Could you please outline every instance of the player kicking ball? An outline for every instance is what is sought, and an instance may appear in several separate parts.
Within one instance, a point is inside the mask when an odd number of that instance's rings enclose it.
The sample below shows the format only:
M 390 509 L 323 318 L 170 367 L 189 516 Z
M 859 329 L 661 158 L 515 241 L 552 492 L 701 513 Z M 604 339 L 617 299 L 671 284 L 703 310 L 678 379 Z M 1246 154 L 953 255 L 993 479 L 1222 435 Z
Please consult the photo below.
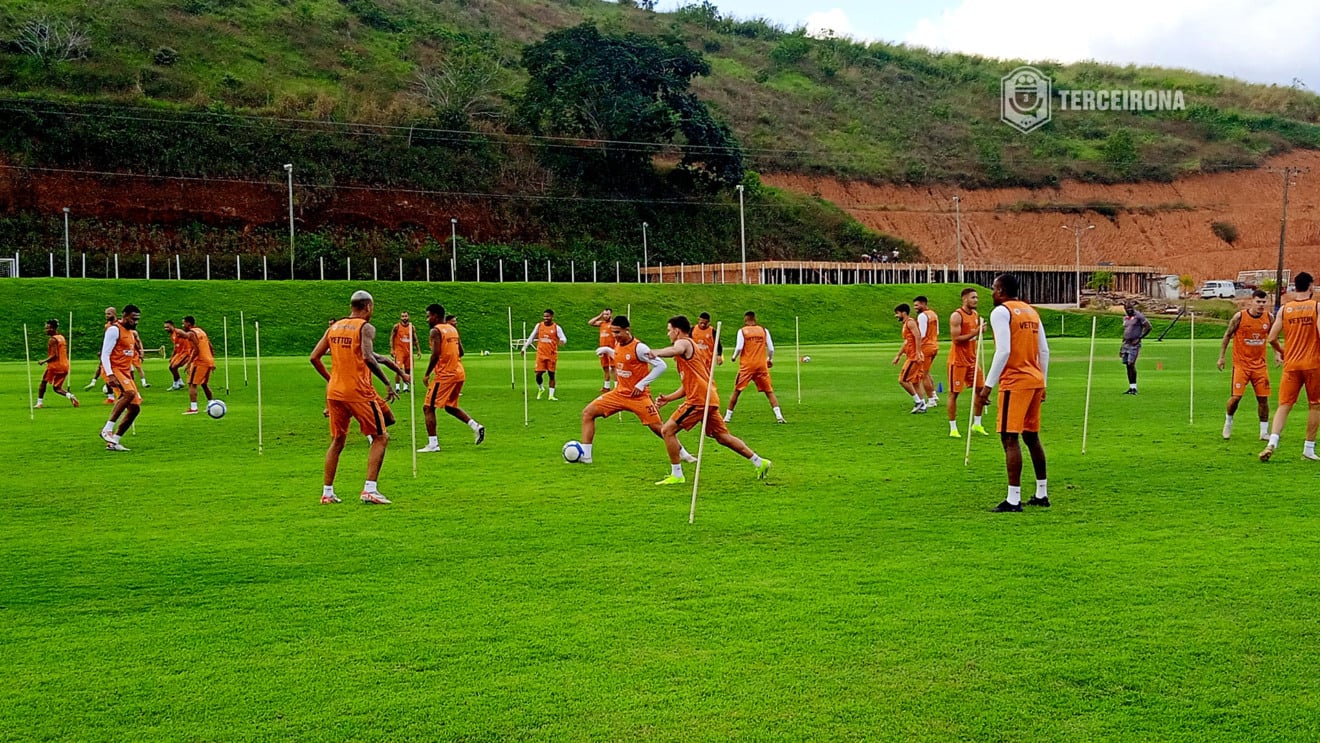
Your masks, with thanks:
M 661 431 L 671 463 L 671 473 L 655 484 L 662 486 L 686 483 L 681 460 L 682 447 L 677 437 L 679 430 L 687 431 L 699 426 L 705 419 L 705 433 L 721 445 L 741 455 L 752 463 L 757 479 L 765 479 L 772 466 L 771 460 L 761 458 L 740 439 L 732 435 L 720 415 L 718 394 L 710 375 L 710 356 L 700 352 L 693 339 L 691 324 L 687 317 L 682 315 L 669 318 L 667 332 L 672 346 L 652 352 L 657 358 L 671 358 L 675 360 L 682 385 L 680 389 L 656 399 L 661 408 L 668 403 L 682 399 L 683 403 L 664 424 Z

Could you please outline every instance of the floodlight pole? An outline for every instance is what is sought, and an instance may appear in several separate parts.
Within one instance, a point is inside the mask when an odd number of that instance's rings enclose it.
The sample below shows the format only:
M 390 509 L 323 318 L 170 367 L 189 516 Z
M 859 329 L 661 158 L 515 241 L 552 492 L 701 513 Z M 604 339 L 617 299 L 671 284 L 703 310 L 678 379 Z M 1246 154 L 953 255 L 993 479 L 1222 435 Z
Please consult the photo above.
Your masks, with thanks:
M 952 198 L 955 206 L 956 222 L 956 245 L 958 276 L 958 282 L 961 283 L 965 282 L 964 275 L 964 267 L 962 253 L 961 228 L 960 195 L 954 195 Z
M 1300 167 L 1290 166 L 1282 169 L 1283 179 L 1282 213 L 1281 218 L 1275 294 L 1274 305 L 1276 313 L 1281 306 L 1281 296 L 1284 286 L 1283 275 L 1286 231 L 1286 220 L 1290 183 L 1293 176 L 1308 172 L 1309 169 Z
M 70 207 L 63 207 L 64 233 L 64 237 L 66 273 L 66 279 L 70 277 L 70 242 L 69 223 Z
M 743 184 L 738 184 L 736 188 L 739 200 L 740 228 L 741 261 L 742 265 L 741 270 L 742 280 L 743 285 L 747 283 L 746 249 L 745 232 L 744 189 Z
M 1075 239 L 1075 273 L 1076 295 L 1076 303 L 1079 309 L 1081 308 L 1081 291 L 1082 289 L 1080 279 L 1080 236 L 1083 230 L 1090 230 L 1095 228 L 1094 225 L 1087 224 L 1084 228 L 1080 225 L 1073 226 L 1067 225 L 1060 226 L 1062 229 L 1069 230 L 1073 232 Z
M 642 226 L 643 260 L 643 265 L 644 269 L 649 268 L 649 259 L 647 233 L 648 226 L 648 222 L 643 222 Z M 646 279 L 649 283 L 649 274 Z
M 451 281 L 457 281 L 457 243 L 456 232 L 457 218 L 451 218 Z
M 294 210 L 293 177 L 293 164 L 287 163 L 283 166 L 287 174 L 288 182 L 289 227 L 290 253 L 290 280 L 294 279 L 294 262 L 295 240 Z

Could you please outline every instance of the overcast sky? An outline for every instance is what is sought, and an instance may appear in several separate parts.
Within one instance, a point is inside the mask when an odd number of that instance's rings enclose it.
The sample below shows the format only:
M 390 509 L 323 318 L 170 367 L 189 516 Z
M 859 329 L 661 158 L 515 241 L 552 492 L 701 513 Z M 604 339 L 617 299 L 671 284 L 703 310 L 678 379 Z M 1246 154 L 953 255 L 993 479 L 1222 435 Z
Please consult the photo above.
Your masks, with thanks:
M 742 18 L 766 17 L 789 27 L 805 24 L 812 30 L 833 29 L 837 34 L 1003 58 L 1050 59 L 1065 62 L 1092 59 L 1110 63 L 1152 65 L 1183 68 L 1286 86 L 1298 79 L 1311 90 L 1320 91 L 1320 54 L 1307 44 L 1320 36 L 1320 0 L 1038 0 L 916 0 L 902 3 L 892 0 L 713 0 L 723 13 Z M 661 9 L 671 10 L 690 0 L 663 0 Z

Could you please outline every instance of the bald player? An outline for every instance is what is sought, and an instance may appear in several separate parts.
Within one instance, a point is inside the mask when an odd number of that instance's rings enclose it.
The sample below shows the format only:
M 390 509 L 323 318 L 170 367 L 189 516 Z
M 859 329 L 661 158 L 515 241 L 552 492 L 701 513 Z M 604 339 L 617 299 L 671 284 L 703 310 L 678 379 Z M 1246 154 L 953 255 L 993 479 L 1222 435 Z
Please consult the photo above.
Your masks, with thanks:
M 183 332 L 191 347 L 191 366 L 188 377 L 188 388 L 190 400 L 190 408 L 183 413 L 188 416 L 198 414 L 197 389 L 201 387 L 209 403 L 214 398 L 209 386 L 209 379 L 216 367 L 212 345 L 206 332 L 196 325 L 194 316 L 184 316 L 183 321 Z
M 1276 449 L 1289 414 L 1299 397 L 1301 390 L 1305 389 L 1309 406 L 1303 455 L 1307 460 L 1320 460 L 1314 451 L 1317 432 L 1320 427 L 1320 325 L 1318 321 L 1317 302 L 1313 292 L 1313 277 L 1306 271 L 1294 277 L 1295 292 L 1274 318 L 1267 340 L 1275 350 L 1276 362 L 1282 365 L 1278 403 L 1267 447 L 1258 455 L 1261 462 L 1268 462 Z M 1282 333 L 1285 343 L 1280 345 L 1279 338 Z
M 546 309 L 543 314 L 543 320 L 533 330 L 523 345 L 521 352 L 525 357 L 527 349 L 535 344 L 536 348 L 535 363 L 535 380 L 538 388 L 537 399 L 541 399 L 546 391 L 543 381 L 545 373 L 549 375 L 548 400 L 557 402 L 556 391 L 556 374 L 558 349 L 566 344 L 566 338 L 561 327 L 555 322 L 553 309 Z
M 1036 493 L 1026 504 L 1049 508 L 1046 473 L 1046 456 L 1039 437 L 1041 405 L 1045 399 L 1049 354 L 1044 328 L 1035 309 L 1019 299 L 1019 285 L 1017 277 L 1011 274 L 1002 274 L 994 280 L 992 296 L 995 306 L 990 316 L 996 350 L 989 374 L 978 396 L 982 405 L 987 403 L 992 389 L 998 384 L 1000 389 L 998 399 L 999 432 L 1005 453 L 1008 482 L 1007 498 L 992 510 L 999 512 L 1022 512 L 1021 487 L 1022 454 L 1019 444 L 1019 436 L 1029 450 L 1036 479 Z
M 765 479 L 772 466 L 771 460 L 761 458 L 740 439 L 731 434 L 719 413 L 719 399 L 716 387 L 711 378 L 711 356 L 698 350 L 692 334 L 693 329 L 687 317 L 681 315 L 669 318 L 667 331 L 671 346 L 652 352 L 658 358 L 674 358 L 682 385 L 679 390 L 656 399 L 660 408 L 672 401 L 685 400 L 664 424 L 661 431 L 671 463 L 671 473 L 655 484 L 663 486 L 686 483 L 681 458 L 682 447 L 677 437 L 679 430 L 687 431 L 702 425 L 704 418 L 706 435 L 714 439 L 721 445 L 748 459 L 753 464 L 757 479 Z
M 898 365 L 901 359 L 906 359 L 900 371 L 899 382 L 906 393 L 912 396 L 914 404 L 910 414 L 924 414 L 927 410 L 926 400 L 922 397 L 923 387 L 923 368 L 924 358 L 921 350 L 920 341 L 921 336 L 917 320 L 911 316 L 911 307 L 904 302 L 894 307 L 894 314 L 902 326 L 902 344 L 891 364 Z
M 925 405 L 927 409 L 935 408 L 939 402 L 931 370 L 938 352 L 939 319 L 937 313 L 928 308 L 928 298 L 920 294 L 913 300 L 913 309 L 920 333 L 922 358 L 922 381 L 921 388 L 925 397 Z
M 744 317 L 744 326 L 739 328 L 734 352 L 731 358 L 740 362 L 733 392 L 723 419 L 725 423 L 730 422 L 742 391 L 753 382 L 758 390 L 766 395 L 778 424 L 786 423 L 772 385 L 770 370 L 773 366 L 774 346 L 769 330 L 757 324 L 756 313 L 748 310 Z
M 977 361 L 978 336 L 981 331 L 981 323 L 978 311 L 979 296 L 975 288 L 967 287 L 961 293 L 961 305 L 950 317 L 951 348 L 948 361 L 949 395 L 947 410 L 951 437 L 959 438 L 960 434 L 957 425 L 957 403 L 959 394 L 965 389 L 972 390 L 973 420 L 970 431 L 982 435 L 988 435 L 982 424 L 982 410 L 976 393 L 985 381 Z
M 425 447 L 418 449 L 419 453 L 439 452 L 436 413 L 438 407 L 465 424 L 473 431 L 476 445 L 484 442 L 485 428 L 459 407 L 459 399 L 465 379 L 465 371 L 460 359 L 464 354 L 458 331 L 454 325 L 445 321 L 446 315 L 443 306 L 433 303 L 426 308 L 427 322 L 430 327 L 429 338 L 430 358 L 424 378 L 427 390 L 423 407 L 428 443 Z
M 1267 310 L 1268 294 L 1258 289 L 1253 292 L 1250 307 L 1233 315 L 1222 341 L 1217 366 L 1221 372 L 1225 367 L 1225 358 L 1229 344 L 1233 344 L 1231 389 L 1222 436 L 1226 441 L 1231 437 L 1234 416 L 1247 389 L 1251 389 L 1257 401 L 1260 439 L 1268 441 L 1270 432 L 1269 415 L 1270 382 L 1266 359 L 1266 345 L 1273 320 Z
M 416 327 L 411 323 L 409 313 L 405 311 L 401 313 L 399 322 L 394 325 L 391 332 L 390 342 L 391 354 L 396 364 L 401 368 L 411 371 L 414 365 L 414 359 L 420 355 L 419 341 L 416 335 Z M 405 392 L 409 390 L 407 384 L 401 382 L 401 378 L 396 374 L 394 386 L 395 391 Z
M 140 310 L 132 304 L 123 307 L 122 318 L 109 325 L 105 332 L 101 353 L 101 365 L 107 372 L 107 386 L 118 395 L 109 419 L 100 432 L 108 451 L 130 451 L 120 443 L 122 437 L 129 429 L 140 412 L 142 399 L 132 379 L 132 371 L 137 353 L 137 346 L 133 332 L 140 319 Z
M 193 345 L 185 332 L 175 326 L 173 320 L 164 320 L 164 328 L 169 335 L 173 350 L 169 363 L 169 369 L 174 381 L 167 391 L 182 389 L 185 385 L 179 370 L 187 366 L 192 359 Z
M 389 439 L 387 426 L 394 422 L 387 403 L 399 397 L 382 369 L 382 365 L 395 371 L 404 382 L 411 383 L 411 377 L 391 359 L 374 352 L 376 330 L 370 322 L 374 308 L 374 300 L 368 292 L 358 291 L 351 296 L 350 315 L 331 324 L 312 352 L 309 361 L 327 382 L 326 397 L 332 439 L 325 458 L 322 504 L 340 503 L 333 489 L 335 475 L 351 422 L 356 420 L 360 430 L 371 442 L 368 456 L 366 480 L 359 496 L 363 504 L 390 504 L 389 500 L 378 490 L 378 479 Z M 387 399 L 383 401 L 371 382 L 373 376 L 386 385 Z M 328 352 L 331 357 L 331 370 L 326 369 L 323 359 Z
M 98 384 L 105 382 L 105 389 L 106 397 L 105 404 L 110 405 L 115 404 L 115 397 L 112 390 L 108 384 L 107 371 L 100 366 L 98 356 L 98 366 L 93 378 L 84 388 L 84 390 L 90 390 Z M 108 330 L 113 325 L 117 322 L 117 309 L 112 306 L 105 308 L 104 312 L 105 322 L 104 329 Z
M 598 352 L 603 348 L 613 348 L 615 343 L 611 324 L 612 316 L 612 308 L 607 307 L 587 322 L 590 326 L 598 328 L 598 345 L 597 350 L 604 378 L 601 392 L 607 392 L 611 389 L 613 369 L 613 362 L 609 354 Z M 617 384 L 617 379 L 612 381 Z
M 74 408 L 80 407 L 80 403 L 74 394 L 64 388 L 70 369 L 67 339 L 58 331 L 59 323 L 57 319 L 49 319 L 45 325 L 45 331 L 48 336 L 48 356 L 38 363 L 45 368 L 34 408 L 39 409 L 44 407 L 43 400 L 48 384 L 52 385 L 55 393 L 68 399 Z

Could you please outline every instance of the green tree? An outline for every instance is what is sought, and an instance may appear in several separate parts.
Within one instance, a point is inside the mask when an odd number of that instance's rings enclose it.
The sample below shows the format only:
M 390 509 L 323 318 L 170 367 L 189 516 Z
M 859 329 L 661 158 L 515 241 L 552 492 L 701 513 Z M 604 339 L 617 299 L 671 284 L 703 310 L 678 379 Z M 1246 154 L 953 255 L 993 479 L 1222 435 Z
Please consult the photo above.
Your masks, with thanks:
M 534 134 L 589 139 L 591 146 L 566 148 L 555 142 L 542 149 L 553 165 L 570 169 L 604 183 L 633 182 L 652 172 L 651 158 L 681 135 L 684 145 L 680 167 L 709 180 L 728 185 L 739 183 L 743 170 L 743 151 L 728 126 L 716 120 L 703 102 L 687 89 L 695 76 L 709 74 L 711 68 L 702 55 L 672 37 L 652 37 L 631 33 L 620 36 L 602 34 L 593 23 L 551 33 L 523 50 L 523 63 L 531 76 L 518 108 L 519 120 Z
M 1122 177 L 1129 177 L 1141 158 L 1131 131 L 1123 127 L 1112 133 L 1102 146 L 1102 151 L 1105 161 Z

